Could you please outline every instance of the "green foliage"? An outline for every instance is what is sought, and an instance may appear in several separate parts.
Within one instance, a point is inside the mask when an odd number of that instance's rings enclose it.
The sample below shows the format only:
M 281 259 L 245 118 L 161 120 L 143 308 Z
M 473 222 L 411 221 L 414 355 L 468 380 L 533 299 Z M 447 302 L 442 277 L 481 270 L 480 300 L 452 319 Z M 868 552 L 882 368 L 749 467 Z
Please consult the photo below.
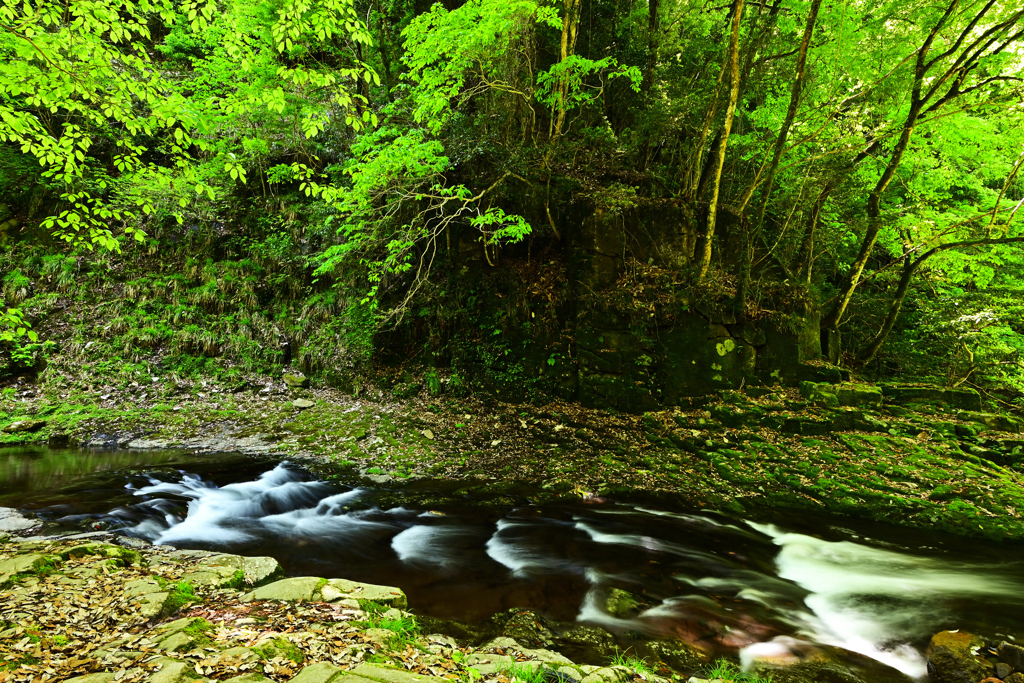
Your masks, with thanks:
M 653 673 L 648 666 L 645 658 L 640 658 L 628 651 L 620 651 L 617 647 L 610 661 L 611 666 L 620 666 L 628 668 L 638 675 L 645 677 Z
M 542 665 L 532 665 L 529 663 L 512 662 L 511 664 L 503 665 L 498 671 L 509 678 L 512 683 L 545 683 L 548 679 L 547 669 Z

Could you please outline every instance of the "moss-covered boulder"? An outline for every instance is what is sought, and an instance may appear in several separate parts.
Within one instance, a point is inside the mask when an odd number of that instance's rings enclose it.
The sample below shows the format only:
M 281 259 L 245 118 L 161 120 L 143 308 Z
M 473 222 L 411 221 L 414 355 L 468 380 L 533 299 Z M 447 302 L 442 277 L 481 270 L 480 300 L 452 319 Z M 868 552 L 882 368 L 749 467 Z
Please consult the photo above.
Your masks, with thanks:
M 950 408 L 974 411 L 980 411 L 982 406 L 981 396 L 976 390 L 968 388 L 947 388 L 931 386 L 890 384 L 882 386 L 883 394 L 888 401 L 901 405 L 945 406 Z
M 928 673 L 934 683 L 975 683 L 994 674 L 994 665 L 984 658 L 975 653 L 985 644 L 983 639 L 970 633 L 951 631 L 943 631 L 933 636 L 926 652 Z

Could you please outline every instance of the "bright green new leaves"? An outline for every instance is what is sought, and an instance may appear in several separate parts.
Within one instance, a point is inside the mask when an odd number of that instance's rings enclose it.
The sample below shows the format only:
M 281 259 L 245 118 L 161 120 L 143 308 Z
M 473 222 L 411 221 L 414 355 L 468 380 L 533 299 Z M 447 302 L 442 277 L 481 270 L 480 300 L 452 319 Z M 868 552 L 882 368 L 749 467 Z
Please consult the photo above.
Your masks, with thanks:
M 301 130 L 308 139 L 329 129 L 339 112 L 346 125 L 356 129 L 377 123 L 363 97 L 353 94 L 357 81 L 380 82 L 372 70 L 357 60 L 338 57 L 325 64 L 324 51 L 342 55 L 345 43 L 369 45 L 370 39 L 350 0 L 263 2 L 201 0 L 177 5 L 169 0 L 78 0 L 74 2 L 0 0 L 0 142 L 11 144 L 40 163 L 43 178 L 60 189 L 61 210 L 43 222 L 59 239 L 119 251 L 115 229 L 142 241 L 144 224 L 172 215 L 181 224 L 184 211 L 198 198 L 211 201 L 234 181 L 246 183 L 249 160 L 232 152 L 234 121 L 253 121 L 266 113 L 281 115 L 306 102 Z M 170 38 L 190 42 L 204 52 L 187 72 L 169 72 L 153 60 L 152 49 L 167 47 L 152 40 L 152 26 L 172 27 Z M 223 180 L 204 166 L 218 158 Z
M 20 337 L 26 337 L 31 341 L 35 343 L 38 339 L 37 333 L 28 328 L 32 326 L 25 320 L 21 309 L 9 308 L 5 310 L 0 309 L 0 341 L 9 342 Z
M 116 250 L 118 245 L 110 226 L 129 226 L 137 214 L 130 210 L 114 211 L 104 201 L 107 184 L 88 156 L 97 130 L 114 125 L 113 141 L 118 168 L 131 169 L 141 166 L 141 148 L 132 141 L 137 136 L 158 136 L 179 126 L 189 127 L 188 112 L 180 97 L 171 92 L 151 64 L 144 47 L 150 38 L 149 21 L 169 20 L 173 15 L 173 4 L 167 0 L 117 0 L 98 2 L 84 1 L 67 4 L 42 0 L 34 4 L 0 0 L 0 128 L 0 141 L 14 144 L 24 153 L 33 156 L 43 168 L 43 176 L 64 188 L 61 198 L 70 207 L 44 224 L 64 239 Z M 145 234 L 134 228 L 125 232 L 141 240 Z

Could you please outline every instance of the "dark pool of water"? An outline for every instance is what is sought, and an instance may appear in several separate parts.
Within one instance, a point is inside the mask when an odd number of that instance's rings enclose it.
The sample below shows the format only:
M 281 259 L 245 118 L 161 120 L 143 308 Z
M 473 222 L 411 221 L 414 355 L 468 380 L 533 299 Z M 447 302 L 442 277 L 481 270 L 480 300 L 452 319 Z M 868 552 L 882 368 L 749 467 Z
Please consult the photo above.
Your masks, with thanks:
M 656 501 L 640 493 L 615 500 L 531 503 L 528 494 L 498 506 L 474 494 L 449 496 L 450 484 L 417 483 L 415 501 L 431 490 L 438 494 L 430 508 L 394 504 L 396 491 L 347 487 L 318 481 L 301 469 L 224 454 L 89 452 L 23 449 L 0 451 L 0 506 L 17 507 L 53 522 L 76 526 L 96 522 L 157 543 L 275 556 L 290 574 L 336 577 L 401 586 L 418 612 L 443 618 L 477 622 L 510 607 L 528 607 L 554 619 L 598 624 L 614 632 L 639 632 L 662 637 L 707 638 L 714 647 L 750 658 L 775 651 L 793 639 L 838 646 L 866 655 L 915 677 L 925 675 L 921 652 L 930 635 L 945 628 L 961 628 L 994 637 L 1022 638 L 1024 629 L 1024 554 L 1018 549 L 824 517 L 766 512 L 755 520 L 677 508 L 663 498 Z M 612 587 L 641 595 L 644 605 L 626 618 L 611 616 L 603 605 Z

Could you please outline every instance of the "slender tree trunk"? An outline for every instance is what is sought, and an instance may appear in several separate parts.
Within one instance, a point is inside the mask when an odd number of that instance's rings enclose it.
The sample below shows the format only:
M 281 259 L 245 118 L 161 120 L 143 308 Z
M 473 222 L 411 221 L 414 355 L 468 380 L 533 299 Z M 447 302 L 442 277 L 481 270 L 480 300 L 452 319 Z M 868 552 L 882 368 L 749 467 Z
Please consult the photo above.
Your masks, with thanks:
M 727 60 L 730 65 L 731 81 L 729 101 L 722 130 L 722 136 L 715 165 L 707 226 L 698 274 L 698 282 L 705 277 L 710 267 L 713 240 L 715 231 L 721 178 L 727 144 L 732 125 L 737 103 L 740 83 L 738 58 L 740 25 L 743 11 L 744 0 L 735 0 L 734 12 L 732 22 L 732 31 Z
M 921 115 L 932 112 L 974 88 L 962 89 L 963 81 L 978 65 L 982 57 L 1000 53 L 1024 37 L 1024 31 L 1012 33 L 1024 15 L 1024 10 L 1019 10 L 983 31 L 976 30 L 981 20 L 997 3 L 991 0 L 977 12 L 959 33 L 956 39 L 947 41 L 948 47 L 936 56 L 929 58 L 933 43 L 959 7 L 961 0 L 951 0 L 916 53 L 910 108 L 898 141 L 881 176 L 869 196 L 867 204 L 868 228 L 863 238 L 859 252 L 848 272 L 840 294 L 830 312 L 822 321 L 822 343 L 830 360 L 838 360 L 838 329 L 882 228 L 881 197 L 893 177 L 908 147 L 911 137 Z M 951 57 L 951 62 L 933 75 L 929 74 L 935 66 Z M 943 95 L 937 96 L 941 88 L 948 88 Z
M 836 185 L 830 181 L 820 192 L 812 208 L 806 224 L 800 247 L 791 269 L 802 282 L 810 283 L 812 272 L 814 240 L 817 228 L 820 222 L 820 215 L 829 196 L 834 189 Z
M 916 259 L 912 259 L 910 253 L 905 255 L 905 261 L 898 286 L 886 317 L 879 331 L 859 354 L 862 362 L 867 363 L 873 360 L 884 343 L 894 326 L 909 288 L 913 276 L 924 263 L 935 254 L 947 250 L 987 245 L 1007 244 L 1024 242 L 1024 237 L 1008 237 L 1006 238 L 988 238 L 949 243 L 933 247 Z
M 813 0 L 807 18 L 797 58 L 795 79 L 791 91 L 791 96 L 786 116 L 775 142 L 772 159 L 764 183 L 758 215 L 754 224 L 753 236 L 745 229 L 746 247 L 741 264 L 740 282 L 735 304 L 739 312 L 745 312 L 755 248 L 754 246 L 759 240 L 765 213 L 777 171 L 783 154 L 790 130 L 796 118 L 803 88 L 806 81 L 806 69 L 807 55 L 822 0 Z M 757 184 L 753 182 L 742 199 L 739 212 L 744 225 L 748 224 L 745 218 L 745 208 Z
M 647 64 L 644 72 L 643 87 L 643 92 L 649 92 L 654 79 L 656 70 L 659 44 L 660 20 L 659 12 L 660 10 L 660 0 L 648 0 L 648 29 Z

